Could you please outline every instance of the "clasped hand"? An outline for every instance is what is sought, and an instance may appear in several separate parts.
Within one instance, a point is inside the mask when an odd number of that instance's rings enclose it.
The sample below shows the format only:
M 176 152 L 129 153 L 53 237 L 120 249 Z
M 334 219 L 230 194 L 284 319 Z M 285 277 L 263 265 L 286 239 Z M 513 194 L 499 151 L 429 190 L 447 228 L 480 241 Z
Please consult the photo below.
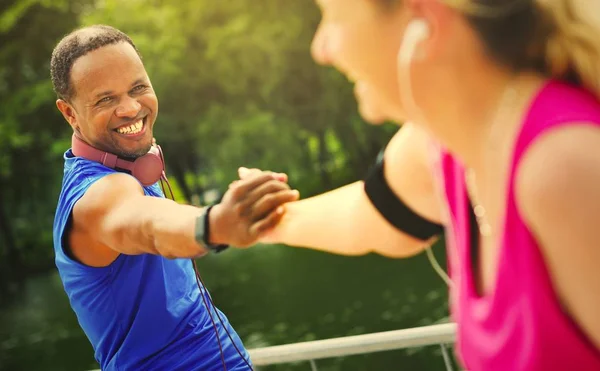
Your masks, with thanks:
M 211 222 L 215 222 L 211 228 L 211 243 L 226 243 L 238 247 L 248 247 L 258 242 L 263 235 L 267 233 L 278 224 L 285 211 L 284 204 L 299 199 L 299 191 L 290 189 L 287 183 L 287 176 L 284 174 L 258 170 L 241 168 L 239 172 L 240 180 L 234 181 L 229 187 L 220 204 L 216 205 L 211 212 Z

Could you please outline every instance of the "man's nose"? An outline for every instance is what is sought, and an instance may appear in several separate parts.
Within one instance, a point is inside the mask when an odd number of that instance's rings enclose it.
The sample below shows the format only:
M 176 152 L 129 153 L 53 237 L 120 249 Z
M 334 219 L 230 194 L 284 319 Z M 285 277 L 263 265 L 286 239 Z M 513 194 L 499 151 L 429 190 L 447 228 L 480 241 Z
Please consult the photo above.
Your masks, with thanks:
M 327 65 L 331 64 L 331 59 L 328 46 L 328 37 L 327 26 L 321 23 L 318 28 L 313 38 L 311 46 L 311 54 L 314 60 L 319 64 L 323 65 Z
M 130 97 L 127 97 L 122 99 L 115 112 L 116 116 L 121 117 L 135 117 L 140 111 L 142 106 L 137 100 Z

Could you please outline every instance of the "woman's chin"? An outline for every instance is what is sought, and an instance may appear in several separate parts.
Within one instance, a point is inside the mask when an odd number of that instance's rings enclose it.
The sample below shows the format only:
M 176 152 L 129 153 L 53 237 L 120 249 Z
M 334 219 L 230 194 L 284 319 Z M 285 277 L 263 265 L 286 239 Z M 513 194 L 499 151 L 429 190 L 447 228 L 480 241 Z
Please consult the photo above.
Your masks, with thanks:
M 380 125 L 389 120 L 388 116 L 366 105 L 362 104 L 359 107 L 359 113 L 363 120 L 372 125 Z
M 363 120 L 372 125 L 380 125 L 389 120 L 393 118 L 385 108 L 384 110 L 385 105 L 383 105 L 379 96 L 372 94 L 374 90 L 369 89 L 369 85 L 357 83 L 355 89 L 355 93 L 357 100 L 359 113 Z

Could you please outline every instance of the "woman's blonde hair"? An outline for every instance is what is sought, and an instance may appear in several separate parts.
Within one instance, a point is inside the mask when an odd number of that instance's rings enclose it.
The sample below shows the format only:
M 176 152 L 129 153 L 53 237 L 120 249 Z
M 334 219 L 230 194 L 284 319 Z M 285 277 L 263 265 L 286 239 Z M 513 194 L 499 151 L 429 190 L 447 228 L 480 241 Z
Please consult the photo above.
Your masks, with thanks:
M 600 5 L 599 1 L 581 0 L 538 0 L 539 5 L 548 15 L 554 28 L 546 43 L 545 56 L 549 75 L 559 77 L 574 74 L 581 84 L 593 92 L 600 98 Z
M 594 0 L 442 0 L 448 5 L 463 11 L 480 34 L 488 51 L 493 57 L 509 67 L 515 69 L 532 68 L 544 73 L 550 77 L 573 81 L 587 88 L 600 98 L 600 1 Z

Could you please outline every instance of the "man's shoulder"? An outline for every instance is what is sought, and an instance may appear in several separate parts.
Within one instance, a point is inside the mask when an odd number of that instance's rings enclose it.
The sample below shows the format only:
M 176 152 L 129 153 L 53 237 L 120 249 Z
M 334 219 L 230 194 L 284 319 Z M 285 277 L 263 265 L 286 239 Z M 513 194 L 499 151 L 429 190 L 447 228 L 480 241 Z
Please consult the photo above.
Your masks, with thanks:
M 74 205 L 85 193 L 93 183 L 107 175 L 114 173 L 116 171 L 98 163 L 79 157 L 74 157 L 68 150 L 64 156 L 64 169 L 63 176 L 56 212 L 57 217 L 64 213 L 70 214 Z
M 115 172 L 115 170 L 107 167 L 99 163 L 82 158 L 73 156 L 70 150 L 65 153 L 64 160 L 63 191 L 66 184 L 75 183 L 83 183 L 99 179 L 104 176 Z

